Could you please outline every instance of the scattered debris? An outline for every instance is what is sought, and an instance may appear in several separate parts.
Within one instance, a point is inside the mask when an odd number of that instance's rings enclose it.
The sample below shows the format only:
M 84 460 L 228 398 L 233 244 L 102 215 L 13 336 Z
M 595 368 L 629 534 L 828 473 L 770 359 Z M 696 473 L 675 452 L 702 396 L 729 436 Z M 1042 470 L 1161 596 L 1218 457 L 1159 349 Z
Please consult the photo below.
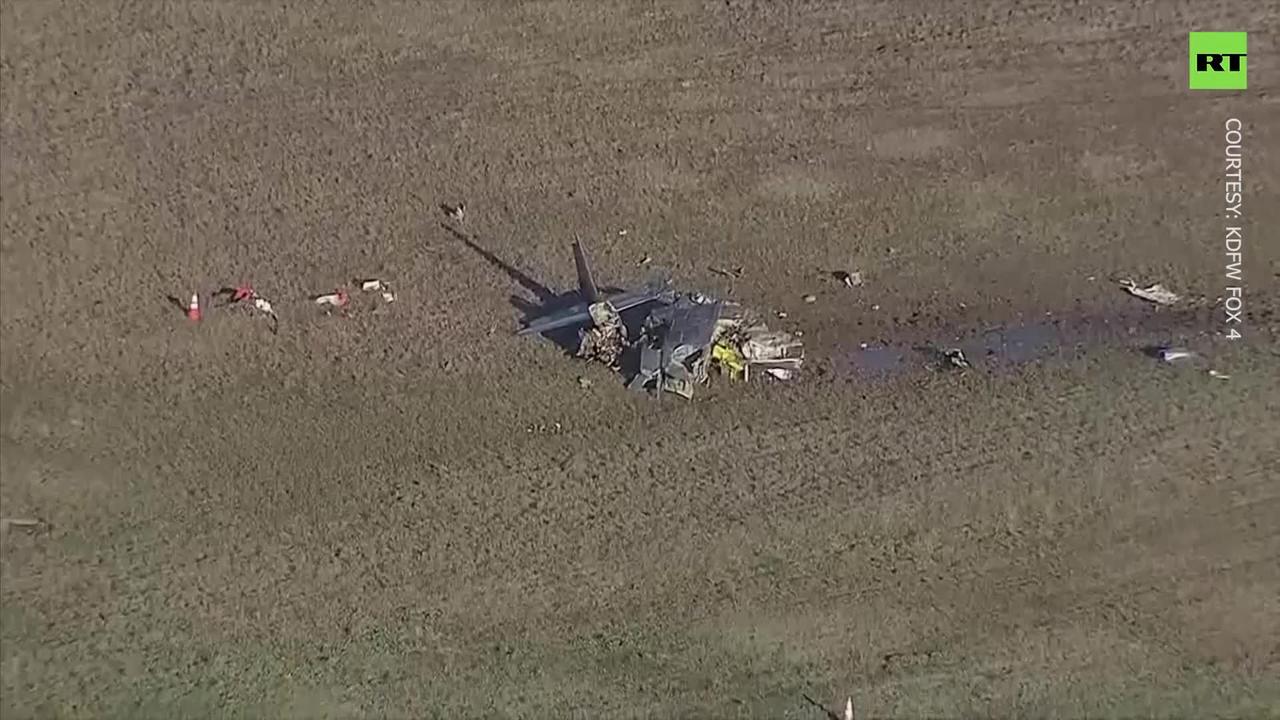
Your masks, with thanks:
M 33 518 L 0 518 L 0 531 L 7 532 L 12 528 L 21 529 L 31 532 L 35 532 L 47 528 L 48 524 L 41 520 Z
M 1157 283 L 1144 287 L 1138 287 L 1134 281 L 1127 279 L 1119 282 L 1122 288 L 1130 294 L 1153 303 L 1166 306 L 1175 304 L 1179 301 L 1180 297 L 1161 284 Z
M 326 306 L 326 313 L 331 312 L 333 308 L 345 309 L 349 305 L 350 299 L 348 293 L 343 289 L 340 288 L 331 293 L 314 296 L 312 299 L 317 305 Z
M 583 331 L 578 352 L 578 357 L 597 361 L 613 369 L 618 369 L 622 355 L 627 346 L 626 330 L 618 313 L 606 300 L 591 305 L 588 309 L 593 326 Z
M 953 367 L 966 370 L 973 368 L 961 349 L 957 348 L 943 350 L 942 355 Z
M 439 206 L 445 215 L 456 222 L 461 223 L 465 220 L 465 207 L 463 203 L 459 203 L 456 205 L 443 204 Z
M 637 368 L 626 384 L 632 389 L 668 392 L 691 399 L 695 386 L 707 383 L 712 367 L 735 379 L 747 380 L 754 366 L 778 379 L 792 379 L 803 363 L 803 346 L 795 336 L 770 330 L 735 304 L 694 292 L 674 292 L 663 283 L 603 296 L 597 288 L 580 241 L 573 243 L 579 283 L 579 302 L 526 325 L 518 334 L 545 333 L 564 328 L 579 327 L 576 356 L 603 363 L 612 369 Z M 623 313 L 645 313 L 629 326 L 623 320 Z
M 232 288 L 224 287 L 214 293 L 214 298 L 221 298 L 223 306 L 239 304 L 249 300 L 254 309 L 267 316 L 271 323 L 270 329 L 273 334 L 278 334 L 279 319 L 272 305 L 268 300 L 257 293 L 251 286 L 246 284 Z
M 651 256 L 646 255 L 636 264 L 639 266 L 643 266 L 651 264 L 652 260 Z
M 213 294 L 213 299 L 220 300 L 223 306 L 235 304 L 258 296 L 251 286 L 246 284 L 234 287 L 224 287 L 220 289 Z
M 831 274 L 835 279 L 843 283 L 846 287 L 853 288 L 861 286 L 864 282 L 863 274 L 859 271 L 835 271 Z
M 712 266 L 708 268 L 713 273 L 734 279 L 740 278 L 744 273 L 744 268 L 740 266 L 732 268 L 722 268 Z
M 279 320 L 270 302 L 266 299 L 260 296 L 255 296 L 253 300 L 254 308 L 266 315 L 271 321 L 271 330 L 273 334 L 278 334 Z
M 1231 376 L 1227 374 L 1222 373 L 1214 369 L 1210 369 L 1207 374 L 1211 377 L 1222 380 L 1228 380 Z
M 362 291 L 367 292 L 380 292 L 382 299 L 387 303 L 395 302 L 395 296 L 388 282 L 377 279 L 369 279 L 367 280 L 358 281 Z
M 803 301 L 806 303 L 811 304 L 816 302 L 817 298 L 815 295 L 810 294 L 803 297 Z
M 582 376 L 579 376 L 577 379 L 578 385 L 584 389 L 590 388 L 593 384 L 590 379 Z

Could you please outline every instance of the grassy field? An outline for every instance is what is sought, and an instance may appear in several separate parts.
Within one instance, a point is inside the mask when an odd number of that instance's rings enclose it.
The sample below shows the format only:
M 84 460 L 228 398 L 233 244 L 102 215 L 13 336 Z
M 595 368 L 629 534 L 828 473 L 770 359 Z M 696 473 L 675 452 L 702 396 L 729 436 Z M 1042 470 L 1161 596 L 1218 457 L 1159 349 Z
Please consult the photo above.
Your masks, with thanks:
M 836 707 L 852 694 L 862 716 L 1273 717 L 1280 715 L 1280 523 L 1277 362 L 1280 357 L 1280 250 L 1265 234 L 1280 224 L 1274 56 L 1275 4 L 984 2 L 310 2 L 155 3 L 7 0 L 0 4 L 0 515 L 44 523 L 0 531 L 0 709 L 5 717 L 665 717 L 820 718 L 803 693 Z M 794 384 L 714 385 L 691 402 L 653 402 L 542 341 L 512 337 L 527 290 L 455 237 L 437 206 L 466 202 L 465 234 L 493 256 L 553 289 L 572 286 L 571 238 L 587 241 L 601 282 L 639 283 L 653 270 L 787 318 L 777 323 L 804 333 L 809 366 Z M 915 367 L 878 379 L 855 373 L 848 358 L 864 343 L 938 342 L 1049 317 L 1071 338 L 1030 364 L 942 374 Z M 1240 117 L 1246 136 L 1245 338 L 1223 339 L 1223 122 Z M 1235 94 L 1186 91 L 1188 30 L 1250 29 L 1251 90 Z M 247 315 L 217 311 L 193 326 L 165 298 L 249 280 L 279 308 L 279 335 Z M 368 275 L 395 283 L 395 304 L 360 303 L 350 317 L 324 316 L 306 297 Z M 1179 308 L 1156 308 L 1118 290 L 1116 278 L 1165 283 L 1185 297 Z M 1165 366 L 1137 351 L 1148 342 L 1191 345 L 1201 360 Z M 867 283 L 848 290 L 824 273 L 857 268 Z M 739 280 L 715 275 L 710 266 L 744 267 Z

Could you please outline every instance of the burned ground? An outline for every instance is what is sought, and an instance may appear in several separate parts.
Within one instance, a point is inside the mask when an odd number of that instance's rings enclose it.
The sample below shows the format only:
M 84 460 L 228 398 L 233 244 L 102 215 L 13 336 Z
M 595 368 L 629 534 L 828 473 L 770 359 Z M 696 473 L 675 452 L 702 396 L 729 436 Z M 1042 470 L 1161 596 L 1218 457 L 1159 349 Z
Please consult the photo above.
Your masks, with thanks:
M 1275 93 L 1266 86 L 1274 38 L 1250 36 L 1251 91 L 1226 95 L 1185 91 L 1187 30 L 1274 26 L 1273 4 L 1019 2 L 589 3 L 152 3 L 5 1 L 0 19 L 3 224 L 0 228 L 0 500 L 5 518 L 37 517 L 48 525 L 4 527 L 0 645 L 4 717 L 476 717 L 816 717 L 802 693 L 835 704 L 852 694 L 865 715 L 1255 715 L 1280 703 L 1275 449 L 1278 250 L 1260 235 L 1277 224 Z M 572 287 L 571 238 L 588 242 L 600 283 L 635 284 L 657 267 L 681 283 L 729 295 L 804 332 L 810 368 L 796 384 L 715 385 L 692 402 L 650 402 L 548 343 L 511 336 L 530 291 L 442 227 L 440 205 L 461 203 L 474 244 L 553 293 Z M 1046 320 L 1065 323 L 1033 361 L 934 374 L 914 364 L 871 378 L 855 362 L 863 343 L 913 347 Z M 1248 158 L 1245 341 L 1222 341 L 1222 125 L 1231 115 L 1244 121 Z M 247 281 L 272 300 L 282 319 L 278 337 L 248 315 L 216 312 L 195 328 L 165 298 Z M 398 300 L 327 317 L 305 299 L 359 276 L 391 279 Z M 1163 282 L 1186 296 L 1186 309 L 1154 308 L 1117 290 L 1116 279 Z M 1194 346 L 1209 365 L 1160 365 L 1140 349 L 1167 340 Z M 857 269 L 866 282 L 848 289 L 829 273 Z M 743 267 L 737 279 L 709 267 Z

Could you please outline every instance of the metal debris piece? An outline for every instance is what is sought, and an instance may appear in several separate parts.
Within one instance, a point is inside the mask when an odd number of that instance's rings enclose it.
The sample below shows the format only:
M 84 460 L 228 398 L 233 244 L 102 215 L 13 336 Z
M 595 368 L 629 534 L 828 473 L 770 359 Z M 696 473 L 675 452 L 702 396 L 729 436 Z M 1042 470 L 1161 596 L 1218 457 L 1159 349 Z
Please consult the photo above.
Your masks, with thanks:
M 972 366 L 961 349 L 957 348 L 942 350 L 942 356 L 954 367 L 962 369 L 971 369 Z
M 1166 306 L 1175 304 L 1179 301 L 1180 297 L 1158 282 L 1145 287 L 1138 287 L 1134 281 L 1127 279 L 1119 283 L 1123 289 L 1132 295 L 1157 304 Z
M 1228 380 L 1231 376 L 1218 371 L 1214 369 L 1210 369 L 1207 374 L 1211 377 L 1222 380 Z
M 269 318 L 271 322 L 271 330 L 273 334 L 278 334 L 279 320 L 271 304 L 267 299 L 255 294 L 253 301 L 254 307 Z
M 1195 353 L 1182 348 L 1167 347 L 1158 349 L 1158 356 L 1161 361 L 1169 363 L 1184 359 L 1190 359 L 1196 357 Z
M 41 520 L 33 518 L 0 518 L 0 531 L 7 531 L 12 528 L 27 530 L 29 532 L 35 532 L 48 527 L 48 524 Z
M 794 372 L 789 369 L 773 367 L 775 368 L 766 368 L 765 373 L 771 376 L 778 380 L 785 381 L 792 379 Z
M 368 280 L 359 281 L 362 292 L 380 292 L 382 299 L 387 303 L 395 302 L 395 296 L 388 282 L 377 279 L 366 279 Z
M 592 381 L 588 378 L 580 376 L 577 379 L 579 386 L 584 389 L 590 388 L 592 385 Z
M 741 277 L 744 273 L 744 268 L 740 266 L 732 268 L 723 268 L 712 266 L 708 268 L 711 272 L 727 277 L 736 279 Z
M 441 208 L 449 218 L 459 223 L 463 222 L 465 219 L 465 207 L 463 203 L 459 203 L 456 205 L 441 204 Z
M 312 298 L 317 305 L 326 306 L 330 308 L 344 308 L 348 305 L 350 301 L 348 293 L 342 289 L 337 289 L 333 293 L 318 295 Z
M 803 301 L 806 303 L 811 304 L 816 302 L 817 298 L 815 295 L 810 294 L 803 297 Z
M 853 288 L 860 286 L 865 282 L 862 273 L 859 271 L 847 272 L 849 271 L 837 271 L 833 273 L 834 277 L 848 287 Z
M 651 256 L 645 255 L 636 265 L 643 266 L 647 265 L 653 262 Z
M 677 298 L 674 303 L 654 310 L 647 318 L 640 344 L 640 370 L 629 385 L 632 389 L 666 391 L 688 398 L 692 397 L 693 385 L 705 383 L 716 332 L 725 303 L 697 294 L 688 294 Z

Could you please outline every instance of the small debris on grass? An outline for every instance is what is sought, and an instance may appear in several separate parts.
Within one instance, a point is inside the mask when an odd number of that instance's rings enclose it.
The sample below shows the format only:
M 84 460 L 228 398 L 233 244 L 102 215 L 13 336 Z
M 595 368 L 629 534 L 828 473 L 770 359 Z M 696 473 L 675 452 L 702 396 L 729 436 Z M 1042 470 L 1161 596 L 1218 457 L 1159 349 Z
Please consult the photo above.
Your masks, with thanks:
M 442 204 L 440 207 L 447 217 L 458 223 L 462 223 L 465 219 L 465 206 L 462 202 L 456 205 Z
M 1216 379 L 1224 380 L 1228 380 L 1231 376 L 1223 373 L 1214 369 L 1210 369 L 1208 372 L 1208 375 Z
M 943 350 L 942 355 L 952 366 L 961 369 L 972 369 L 972 366 L 961 349 L 957 348 Z
M 362 291 L 367 292 L 380 292 L 383 300 L 388 303 L 394 302 L 395 296 L 388 282 L 377 279 L 367 279 L 359 282 Z
M 279 320 L 270 302 L 266 299 L 260 296 L 256 296 L 253 301 L 254 307 L 261 312 L 269 317 L 271 321 L 271 330 L 273 334 L 278 333 L 278 328 Z
M 1157 304 L 1166 306 L 1176 304 L 1181 298 L 1160 283 L 1151 284 L 1145 287 L 1139 287 L 1133 280 L 1127 279 L 1119 282 L 1122 289 L 1134 296 Z
M 331 293 L 314 296 L 312 299 L 317 305 L 326 306 L 326 312 L 330 312 L 334 308 L 346 308 L 350 301 L 348 293 L 343 289 L 340 288 Z
M 41 520 L 33 518 L 0 518 L 0 531 L 7 531 L 12 528 L 21 529 L 31 532 L 35 532 L 47 527 L 47 523 Z
M 580 376 L 577 379 L 579 386 L 584 389 L 590 388 L 592 385 L 592 381 L 588 378 Z
M 853 288 L 860 286 L 865 282 L 861 271 L 835 271 L 831 274 L 835 279 L 843 283 L 846 287 Z
M 651 256 L 645 255 L 642 259 L 638 261 L 637 265 L 642 266 L 650 264 L 652 260 Z
M 222 306 L 236 305 L 249 300 L 255 309 L 268 317 L 271 322 L 270 330 L 274 334 L 278 333 L 278 326 L 279 320 L 270 301 L 258 294 L 251 285 L 245 284 L 233 288 L 225 286 L 214 293 L 213 298 L 222 300 Z
M 712 266 L 708 268 L 711 272 L 734 279 L 742 277 L 744 273 L 744 268 L 740 266 L 732 268 L 724 268 Z
M 803 297 L 803 301 L 808 304 L 815 303 L 817 299 L 816 295 L 809 294 Z
M 1194 353 L 1186 349 L 1169 347 L 1159 349 L 1159 359 L 1164 362 L 1171 363 L 1185 359 L 1190 359 L 1195 357 Z

